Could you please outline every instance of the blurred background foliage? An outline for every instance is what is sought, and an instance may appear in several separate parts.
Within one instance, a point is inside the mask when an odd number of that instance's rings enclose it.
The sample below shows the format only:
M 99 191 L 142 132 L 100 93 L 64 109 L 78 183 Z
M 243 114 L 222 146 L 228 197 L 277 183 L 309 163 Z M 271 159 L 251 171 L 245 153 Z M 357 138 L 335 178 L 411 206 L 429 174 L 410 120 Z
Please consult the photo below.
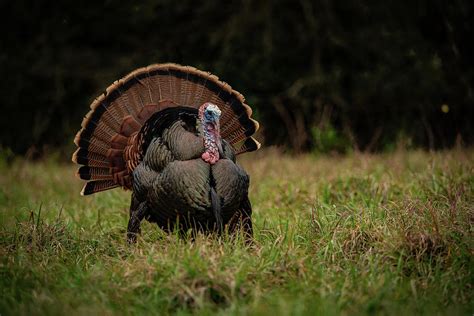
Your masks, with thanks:
M 22 1 L 1 1 L 0 8 L 7 26 L 2 35 L 0 55 L 1 89 L 0 146 L 13 154 L 26 154 L 36 157 L 49 150 L 72 150 L 72 140 L 91 101 L 110 84 L 134 69 L 153 63 L 172 62 L 194 66 L 214 73 L 245 95 L 262 127 L 259 137 L 267 145 L 281 145 L 293 152 L 313 150 L 325 152 L 359 150 L 376 151 L 389 149 L 402 140 L 407 145 L 432 149 L 450 147 L 457 143 L 472 144 L 474 140 L 474 72 L 472 61 L 474 54 L 473 5 L 471 0 L 440 1 L 436 0 L 406 1 L 340 0 L 210 1 L 124 1 L 112 0 L 81 3 L 74 1 Z

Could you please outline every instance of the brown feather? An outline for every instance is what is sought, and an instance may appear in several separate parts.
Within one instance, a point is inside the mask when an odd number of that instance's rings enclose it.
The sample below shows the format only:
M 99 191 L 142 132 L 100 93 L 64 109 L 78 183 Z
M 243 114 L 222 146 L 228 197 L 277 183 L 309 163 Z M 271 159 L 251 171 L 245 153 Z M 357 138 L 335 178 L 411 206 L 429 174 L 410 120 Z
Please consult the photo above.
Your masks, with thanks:
M 115 134 L 111 139 L 111 148 L 116 149 L 122 149 L 122 150 L 126 147 L 128 143 L 128 139 L 126 136 L 119 134 Z
M 110 172 L 109 168 L 91 167 L 87 166 L 83 166 L 78 169 L 77 174 L 81 179 L 86 180 L 108 180 L 113 178 L 113 177 L 110 173 Z
M 252 137 L 247 138 L 245 141 L 241 146 L 241 147 L 237 149 L 236 154 L 236 155 L 257 150 L 261 147 L 261 144 Z
M 88 195 L 99 192 L 115 188 L 121 186 L 112 180 L 104 180 L 102 181 L 95 181 L 87 182 L 83 188 L 81 192 L 81 195 Z
M 123 118 L 123 122 L 120 130 L 120 134 L 128 138 L 129 137 L 135 132 L 139 131 L 142 125 L 133 117 L 129 115 Z

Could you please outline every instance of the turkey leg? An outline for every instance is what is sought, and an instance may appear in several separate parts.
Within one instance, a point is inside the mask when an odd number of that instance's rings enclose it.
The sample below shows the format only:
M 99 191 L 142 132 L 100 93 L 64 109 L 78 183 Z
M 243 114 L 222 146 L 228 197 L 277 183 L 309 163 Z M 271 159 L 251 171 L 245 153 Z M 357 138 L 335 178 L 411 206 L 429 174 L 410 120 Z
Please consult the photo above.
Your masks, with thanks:
M 132 194 L 132 202 L 130 208 L 130 218 L 128 223 L 127 236 L 127 240 L 130 244 L 136 242 L 137 236 L 141 232 L 140 225 L 141 222 L 144 218 L 147 213 L 147 209 L 146 202 L 139 202 Z

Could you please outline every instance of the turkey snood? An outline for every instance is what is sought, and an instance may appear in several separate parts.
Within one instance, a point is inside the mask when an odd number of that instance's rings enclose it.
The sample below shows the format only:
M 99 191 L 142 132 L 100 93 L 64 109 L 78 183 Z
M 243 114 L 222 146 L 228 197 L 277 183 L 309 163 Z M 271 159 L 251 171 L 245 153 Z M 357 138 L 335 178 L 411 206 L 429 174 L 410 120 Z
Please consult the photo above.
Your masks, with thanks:
M 220 109 L 215 105 L 206 101 L 199 109 L 199 116 L 202 126 L 202 130 L 205 150 L 201 157 L 205 161 L 210 164 L 215 164 L 219 159 L 219 152 L 222 152 L 222 145 L 220 135 L 220 131 L 219 120 L 221 113 Z

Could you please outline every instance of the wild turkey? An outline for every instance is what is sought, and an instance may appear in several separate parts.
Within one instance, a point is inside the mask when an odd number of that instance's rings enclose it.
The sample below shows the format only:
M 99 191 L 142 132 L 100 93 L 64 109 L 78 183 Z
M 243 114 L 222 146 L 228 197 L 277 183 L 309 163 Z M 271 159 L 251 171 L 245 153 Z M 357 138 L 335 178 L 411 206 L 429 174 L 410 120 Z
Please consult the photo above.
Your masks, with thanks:
M 80 194 L 87 195 L 118 187 L 133 190 L 127 236 L 130 242 L 135 241 L 142 219 L 157 223 L 163 230 L 170 231 L 176 228 L 182 232 L 191 229 L 195 231 L 221 231 L 227 226 L 231 232 L 240 226 L 248 237 L 252 235 L 251 206 L 248 196 L 249 176 L 236 162 L 235 156 L 247 152 L 256 150 L 261 146 L 252 136 L 259 128 L 258 122 L 251 118 L 252 110 L 244 101 L 243 96 L 213 75 L 188 66 L 173 64 L 157 64 L 136 70 L 111 85 L 91 105 L 91 110 L 85 117 L 74 141 L 78 148 L 73 155 L 72 161 L 81 165 L 76 174 L 81 178 L 88 181 Z

